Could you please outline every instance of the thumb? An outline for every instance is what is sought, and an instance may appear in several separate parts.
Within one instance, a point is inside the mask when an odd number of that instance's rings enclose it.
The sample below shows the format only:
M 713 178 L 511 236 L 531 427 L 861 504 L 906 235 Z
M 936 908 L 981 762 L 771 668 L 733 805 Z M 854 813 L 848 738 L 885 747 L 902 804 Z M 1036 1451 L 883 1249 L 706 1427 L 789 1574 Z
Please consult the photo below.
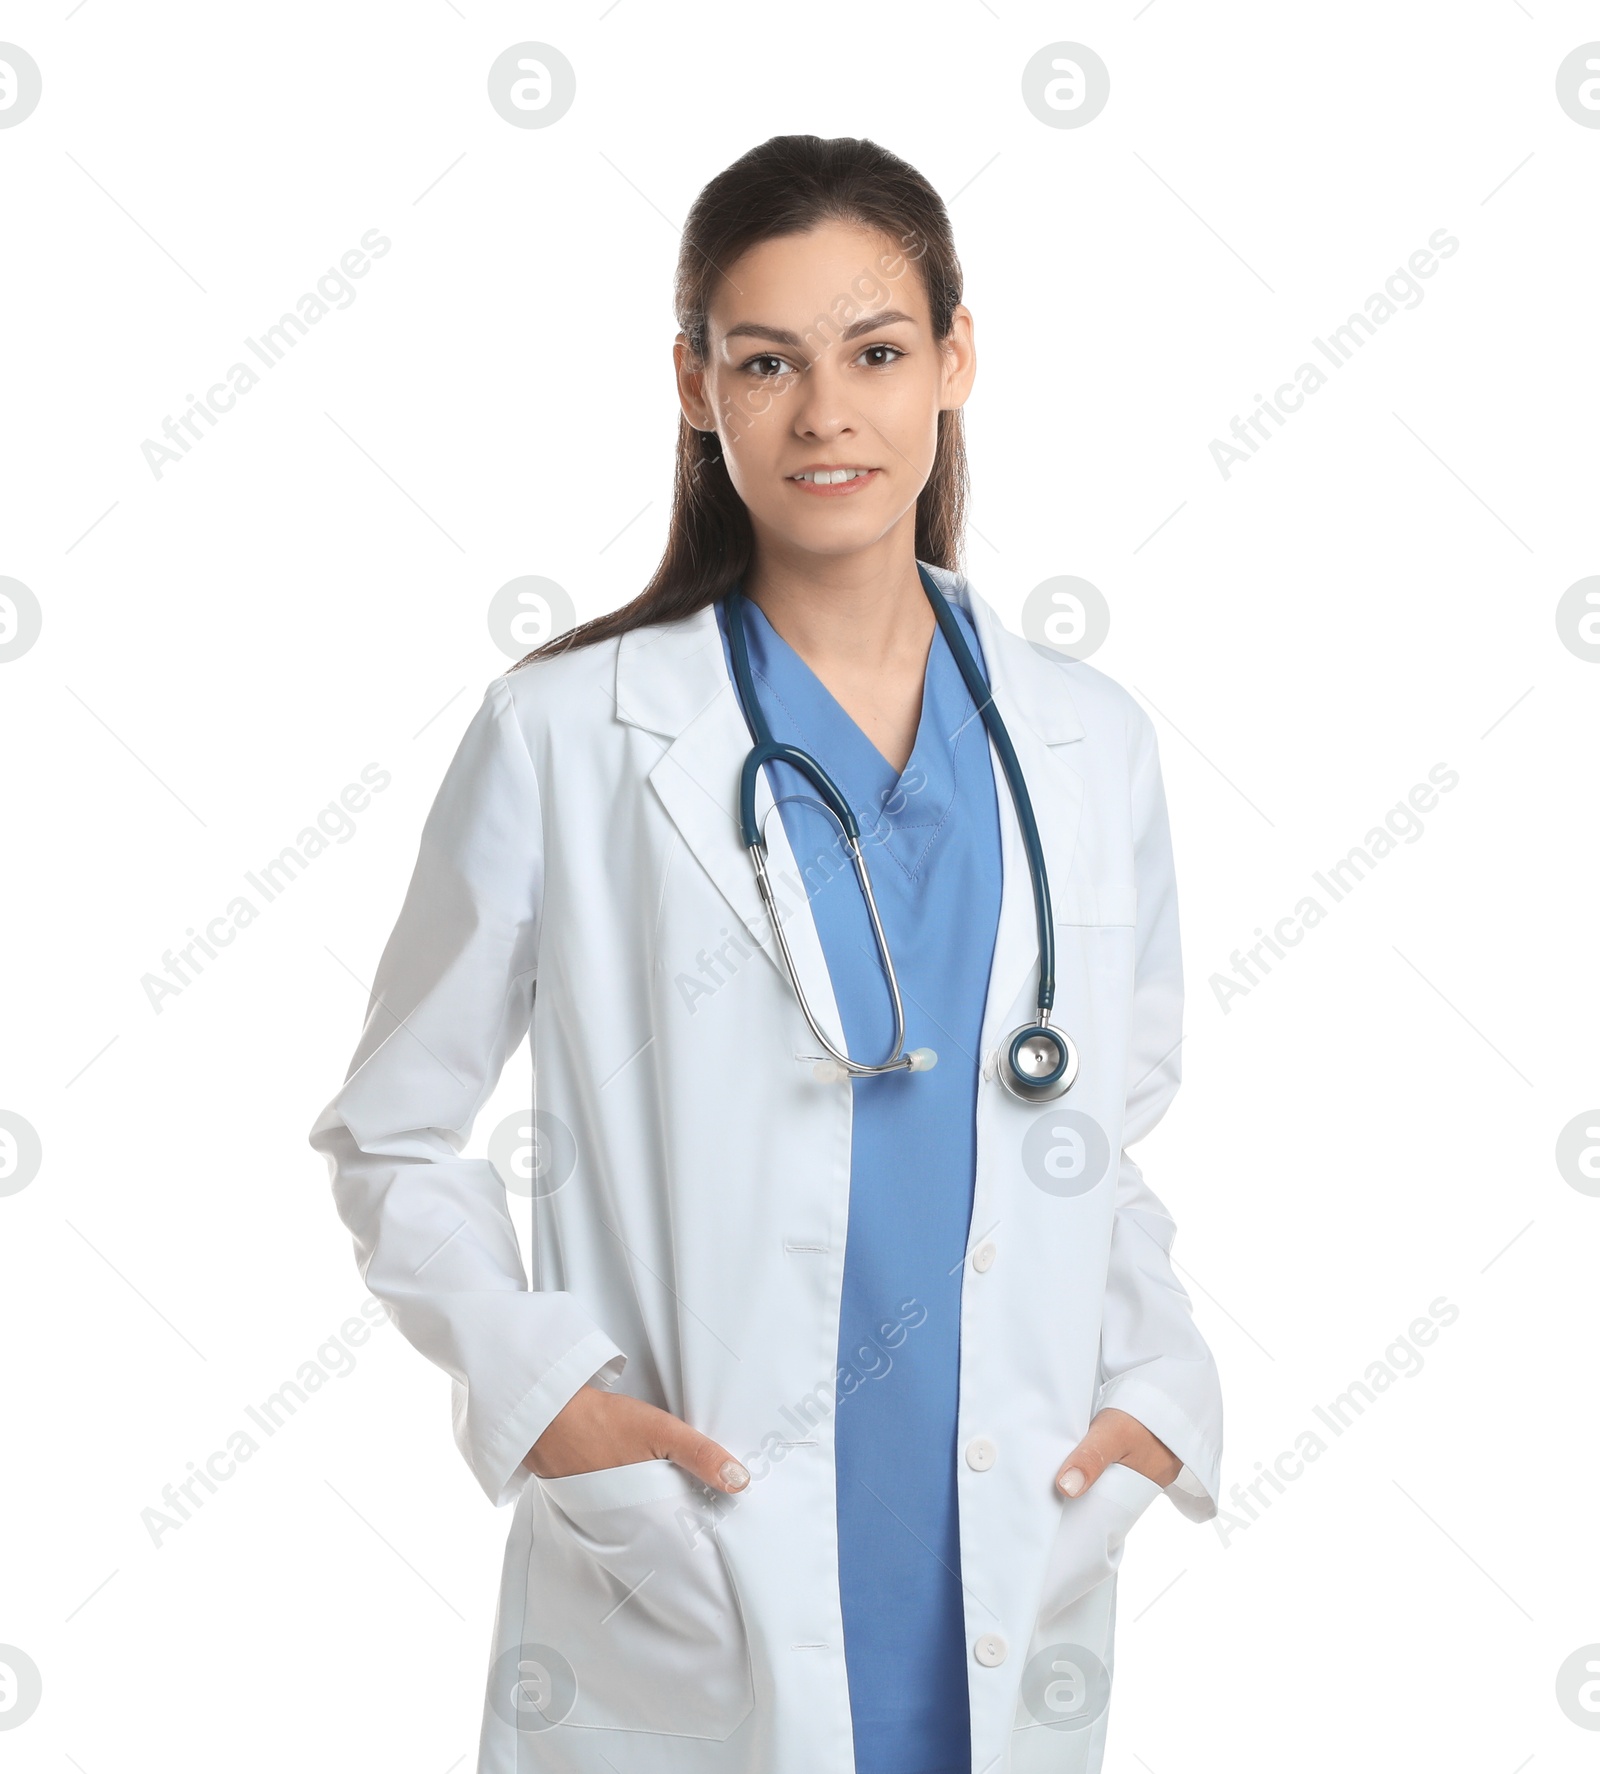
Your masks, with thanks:
M 662 1424 L 658 1456 L 666 1458 L 688 1471 L 713 1490 L 727 1494 L 734 1494 L 745 1489 L 751 1480 L 748 1470 L 722 1446 L 678 1418 L 663 1412 L 666 1421 Z
M 1110 1439 L 1105 1429 L 1099 1426 L 1097 1419 L 1077 1446 L 1062 1464 L 1055 1481 L 1058 1492 L 1069 1497 L 1080 1495 L 1095 1483 L 1105 1469 L 1116 1457 L 1116 1451 L 1108 1444 Z

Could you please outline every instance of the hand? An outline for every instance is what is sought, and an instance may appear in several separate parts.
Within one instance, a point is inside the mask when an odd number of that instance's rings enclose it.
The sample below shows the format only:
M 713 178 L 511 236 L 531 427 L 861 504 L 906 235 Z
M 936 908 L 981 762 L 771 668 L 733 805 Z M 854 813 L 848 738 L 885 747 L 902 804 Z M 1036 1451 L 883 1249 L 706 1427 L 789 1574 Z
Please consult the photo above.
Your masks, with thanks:
M 1178 1476 L 1183 1464 L 1150 1430 L 1128 1413 L 1108 1407 L 1095 1415 L 1084 1438 L 1066 1459 L 1056 1478 L 1057 1488 L 1069 1496 L 1079 1495 L 1096 1481 L 1108 1464 L 1124 1464 L 1165 1488 Z
M 521 1463 L 539 1477 L 556 1478 L 660 1458 L 672 1460 L 715 1491 L 734 1494 L 749 1485 L 749 1473 L 728 1451 L 669 1413 L 627 1395 L 608 1393 L 587 1384 L 562 1408 Z

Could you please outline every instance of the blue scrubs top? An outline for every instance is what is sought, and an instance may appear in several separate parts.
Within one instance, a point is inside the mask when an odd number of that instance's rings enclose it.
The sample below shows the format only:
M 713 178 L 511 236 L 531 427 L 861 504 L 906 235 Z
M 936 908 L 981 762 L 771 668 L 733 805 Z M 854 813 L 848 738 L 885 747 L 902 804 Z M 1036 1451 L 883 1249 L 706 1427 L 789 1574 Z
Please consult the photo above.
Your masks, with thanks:
M 811 752 L 852 805 L 904 1005 L 907 1048 L 931 1046 L 939 1058 L 931 1072 L 856 1079 L 835 1419 L 840 1592 L 858 1774 L 971 1774 L 967 1635 L 964 1622 L 956 1483 L 960 1297 L 974 1185 L 980 1033 L 1000 906 L 1001 854 L 996 789 L 985 729 L 940 630 L 932 635 L 914 751 L 903 774 L 896 771 L 756 606 L 743 601 L 754 686 L 773 736 Z M 768 763 L 768 780 L 806 886 L 851 1057 L 873 1063 L 887 1056 L 893 1037 L 892 1009 L 860 889 L 833 820 L 818 807 L 810 782 L 786 763 Z M 975 658 L 982 655 L 969 617 L 952 604 Z M 727 655 L 726 606 L 716 608 Z

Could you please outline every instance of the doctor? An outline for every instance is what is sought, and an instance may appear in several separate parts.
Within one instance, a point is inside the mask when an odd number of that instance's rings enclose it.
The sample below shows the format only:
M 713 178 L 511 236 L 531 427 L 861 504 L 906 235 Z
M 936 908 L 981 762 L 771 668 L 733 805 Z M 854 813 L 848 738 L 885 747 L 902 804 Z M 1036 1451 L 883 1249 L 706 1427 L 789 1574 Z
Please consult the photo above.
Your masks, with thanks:
M 452 1375 L 457 1443 L 491 1501 L 513 1505 L 482 1724 L 479 1774 L 1096 1773 L 1109 1717 L 1116 1572 L 1128 1530 L 1160 1491 L 1196 1522 L 1216 1514 L 1222 1432 L 1218 1374 L 1168 1259 L 1175 1226 L 1128 1154 L 1178 1090 L 1182 987 L 1173 866 L 1153 725 L 1110 678 L 1016 638 L 956 568 L 966 472 L 960 412 L 975 379 L 973 331 L 944 205 L 916 170 L 870 142 L 791 135 L 752 149 L 701 192 L 685 226 L 677 283 L 680 434 L 671 528 L 661 567 L 634 603 L 557 639 L 490 684 L 440 787 L 347 1080 L 313 1128 L 366 1281 L 413 1344 Z M 462 1152 L 480 1108 L 530 1026 L 537 1075 L 529 1289 L 500 1177 Z

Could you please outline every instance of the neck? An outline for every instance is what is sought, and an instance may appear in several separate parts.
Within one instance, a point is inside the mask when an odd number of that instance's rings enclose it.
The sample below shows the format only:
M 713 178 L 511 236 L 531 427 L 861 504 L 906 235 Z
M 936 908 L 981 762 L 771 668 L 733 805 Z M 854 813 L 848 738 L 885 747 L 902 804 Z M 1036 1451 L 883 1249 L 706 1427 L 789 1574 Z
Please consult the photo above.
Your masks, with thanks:
M 759 607 L 780 636 L 826 680 L 825 667 L 836 662 L 870 670 L 910 657 L 924 660 L 936 620 L 918 573 L 912 529 L 902 524 L 869 548 L 846 555 L 820 556 L 761 539 L 743 583 L 744 594 Z

